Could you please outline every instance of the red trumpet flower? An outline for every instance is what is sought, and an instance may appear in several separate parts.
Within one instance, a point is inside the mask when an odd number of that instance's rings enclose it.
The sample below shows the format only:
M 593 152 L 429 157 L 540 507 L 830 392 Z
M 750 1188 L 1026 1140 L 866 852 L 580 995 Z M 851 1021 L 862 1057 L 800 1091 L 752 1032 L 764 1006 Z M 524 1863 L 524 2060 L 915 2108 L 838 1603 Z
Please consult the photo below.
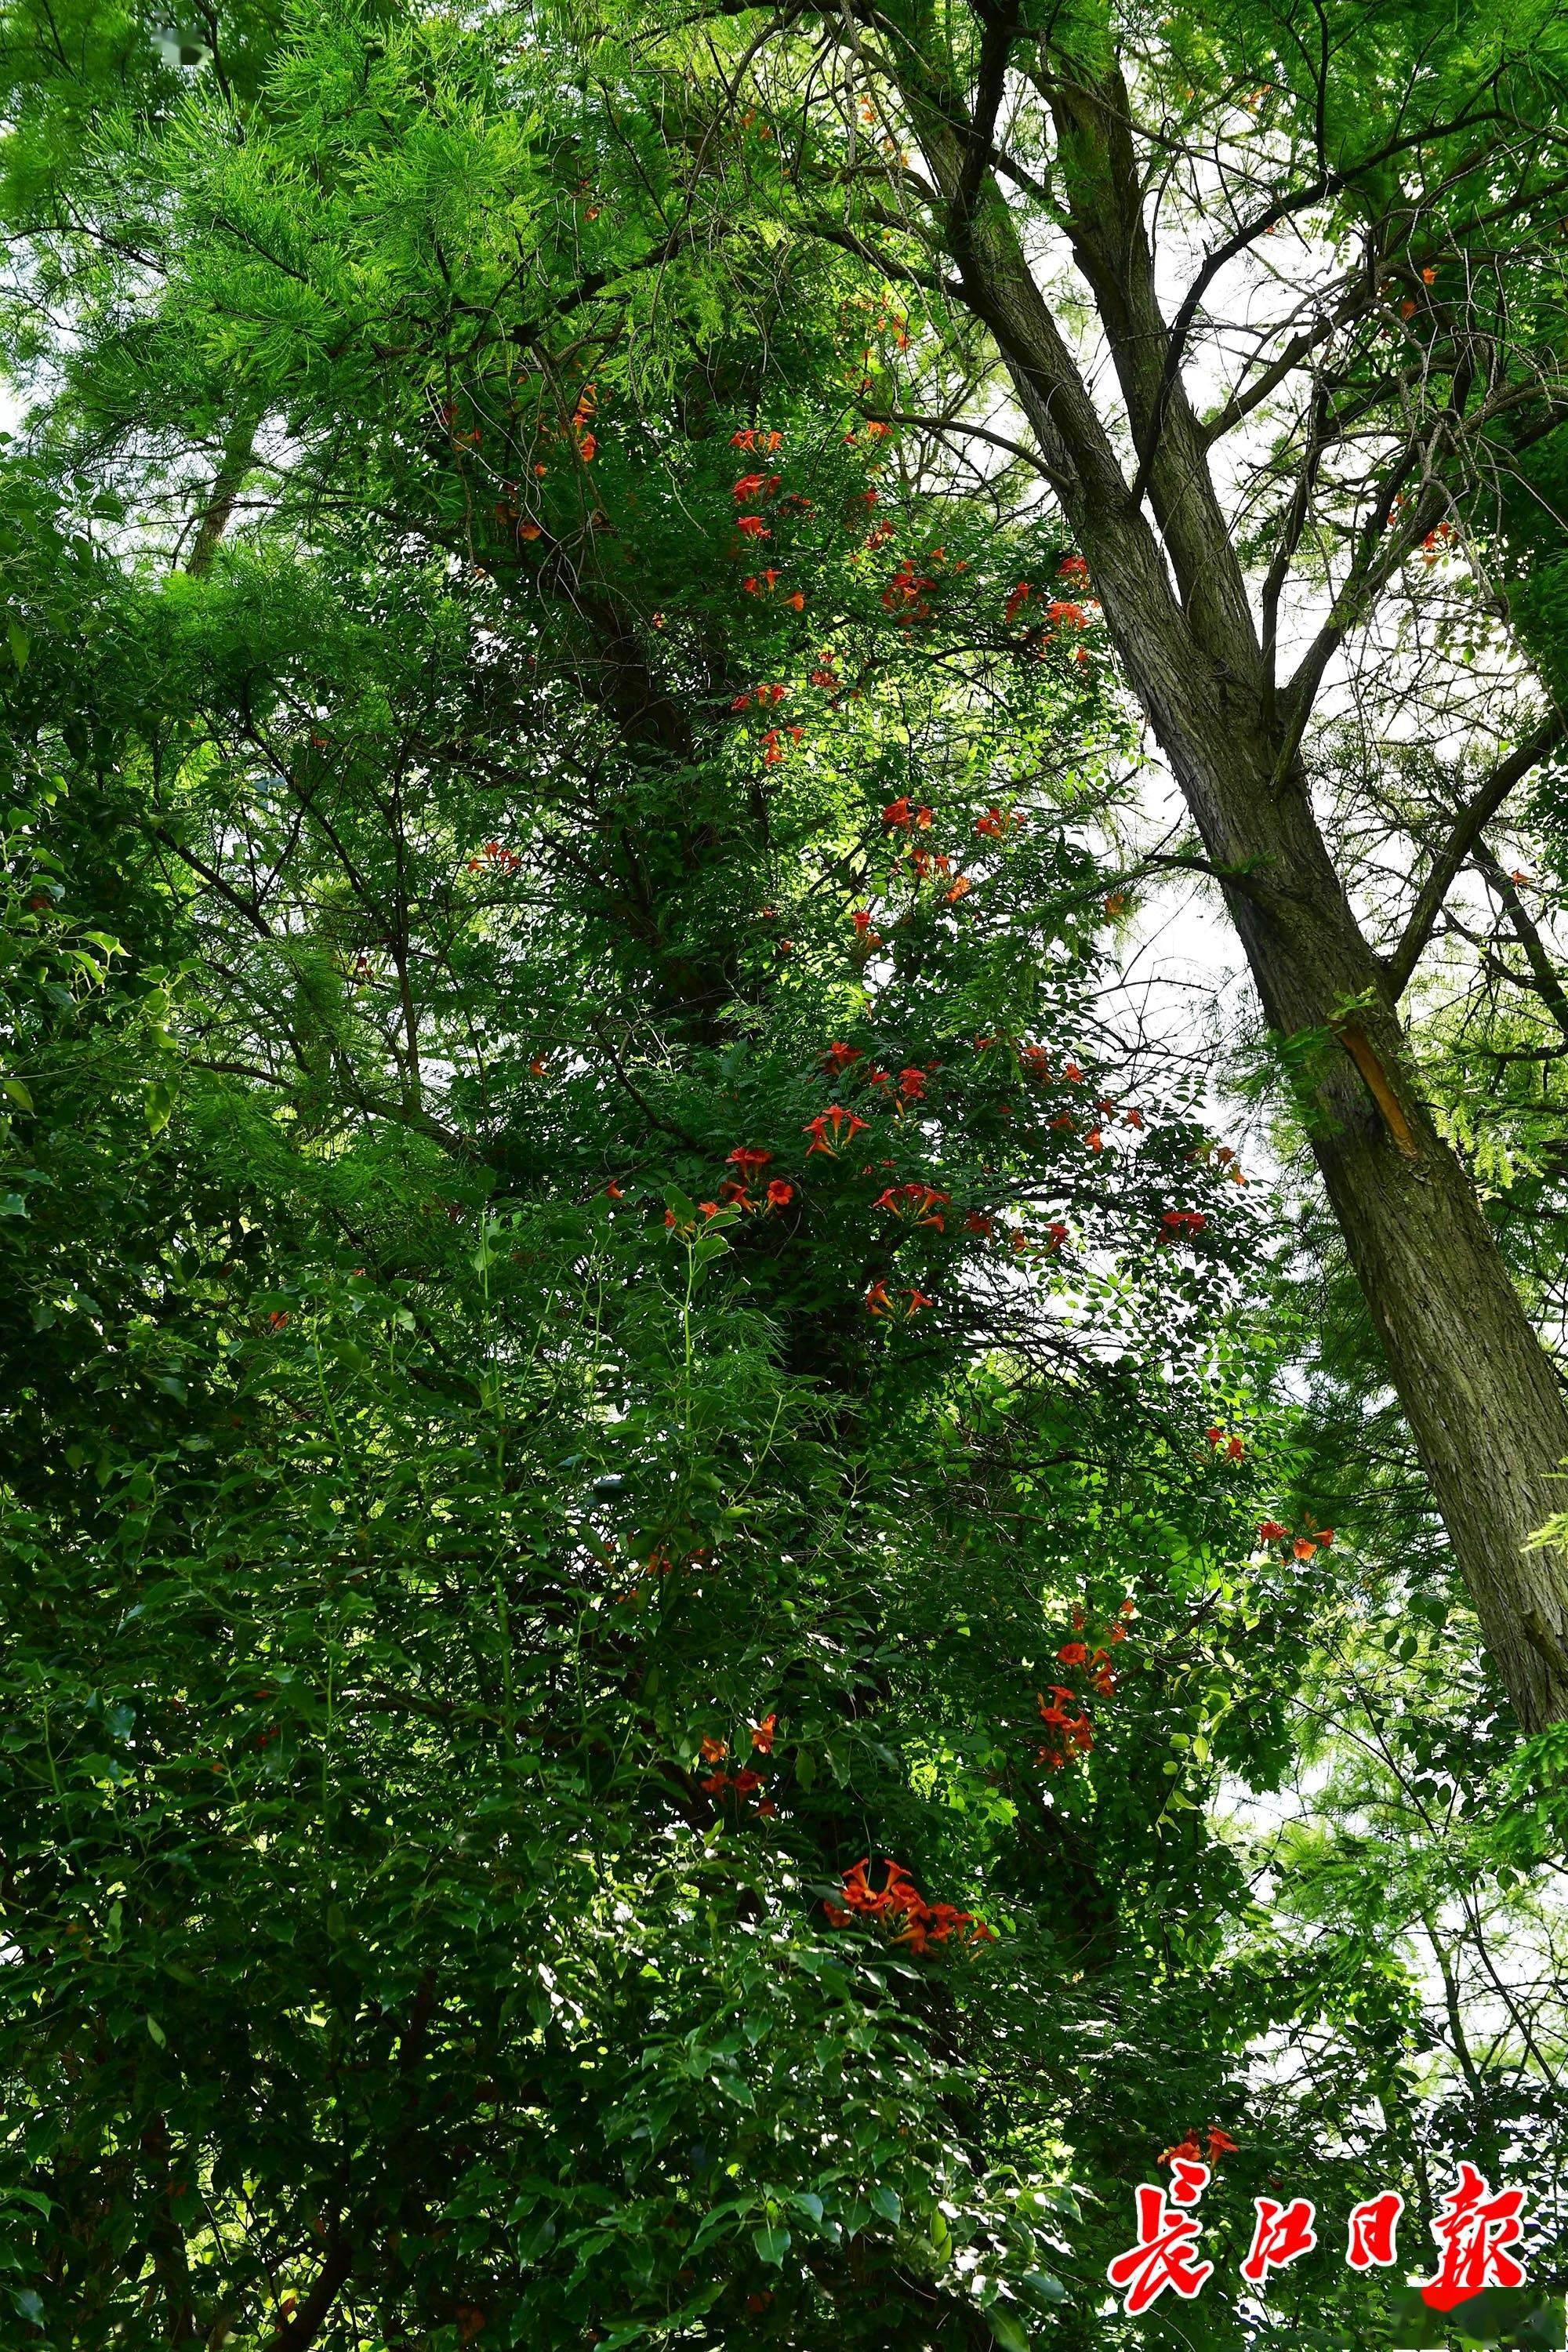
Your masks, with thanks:
M 929 1944 L 944 1942 L 954 1937 L 971 1942 L 994 1939 L 994 1932 L 968 1913 L 951 1905 L 927 1903 L 901 1864 L 888 1860 L 879 1866 L 886 1876 L 880 1889 L 873 1888 L 870 1879 L 872 1865 L 868 1856 L 843 1874 L 843 1904 L 828 1902 L 823 1906 L 832 1926 L 847 1927 L 854 1916 L 868 1917 L 896 1929 L 895 1942 L 921 1953 Z
M 1184 1234 L 1194 1234 L 1205 1229 L 1208 1221 L 1204 1213 L 1194 1211 L 1173 1210 L 1163 1213 L 1161 1222 L 1164 1230 L 1162 1235 L 1163 1240 L 1174 1240 Z
M 833 1157 L 842 1131 L 846 1140 L 851 1140 L 858 1131 L 868 1131 L 868 1123 L 837 1105 L 831 1105 L 826 1112 L 818 1115 L 802 1130 L 813 1138 L 807 1155 L 819 1150 Z M 831 1126 L 834 1142 L 826 1141 L 826 1132 Z

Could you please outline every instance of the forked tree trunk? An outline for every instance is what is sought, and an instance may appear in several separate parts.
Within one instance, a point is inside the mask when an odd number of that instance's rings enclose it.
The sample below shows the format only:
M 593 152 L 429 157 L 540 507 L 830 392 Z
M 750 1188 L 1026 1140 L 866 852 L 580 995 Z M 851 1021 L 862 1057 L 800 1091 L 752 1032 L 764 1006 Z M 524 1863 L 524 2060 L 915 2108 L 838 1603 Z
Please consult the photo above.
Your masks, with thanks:
M 1226 876 L 1226 894 L 1269 1027 L 1285 1040 L 1322 1035 L 1304 1071 L 1311 1147 L 1491 1655 L 1527 1731 L 1568 1715 L 1568 1559 L 1560 1547 L 1529 1548 L 1546 1518 L 1568 1508 L 1568 1400 L 1521 1305 L 1462 1163 L 1438 1135 L 1414 1082 L 1388 974 L 1363 934 L 1312 812 L 1306 781 L 1256 676 L 1214 658 L 1191 628 L 1172 646 L 1170 615 L 1139 564 L 1125 562 L 1122 536 L 1084 510 L 1078 519 L 1087 549 L 1101 543 L 1107 621 L 1215 866 Z
M 1568 1712 L 1568 1582 L 1560 1549 L 1528 1547 L 1548 1516 L 1568 1507 L 1568 1408 L 1555 1372 L 1527 1318 L 1462 1164 L 1436 1131 L 1413 1083 L 1385 975 L 1361 936 L 1297 780 L 1274 793 L 1234 770 L 1189 783 L 1187 794 L 1217 866 L 1253 861 L 1247 888 L 1228 887 L 1232 912 L 1270 1026 L 1286 1038 L 1325 1030 L 1331 1037 L 1308 1074 L 1312 1150 L 1488 1643 L 1525 1729 L 1535 1729 Z
M 1527 1731 L 1568 1715 L 1568 1560 L 1560 1548 L 1528 1548 L 1545 1518 L 1568 1506 L 1568 1403 L 1517 1296 L 1461 1163 L 1439 1138 L 1414 1087 L 1389 977 L 1362 933 L 1320 829 L 1258 639 L 1243 574 L 1178 372 L 1165 381 L 1168 329 L 1158 307 L 1125 88 L 1114 70 L 1090 90 L 1059 88 L 1052 99 L 1075 252 L 1107 333 L 1159 534 L 1131 491 L 1108 431 L 1034 276 L 989 167 L 989 127 L 969 124 L 962 90 L 910 43 L 900 76 L 934 181 L 948 204 L 951 247 L 964 300 L 992 333 L 1030 420 L 1044 467 L 1088 560 L 1112 639 L 1217 870 L 1270 1026 L 1286 1040 L 1321 1032 L 1313 1075 L 1312 1148 L 1490 1652 Z M 994 96 L 1004 87 L 1005 27 L 979 70 Z
M 1215 867 L 1227 877 L 1226 893 L 1269 1026 L 1286 1040 L 1323 1033 L 1309 1070 L 1311 1146 L 1488 1644 L 1524 1728 L 1531 1731 L 1568 1713 L 1568 1564 L 1561 1549 L 1528 1549 L 1548 1516 L 1568 1507 L 1568 1403 L 1514 1288 L 1462 1164 L 1437 1134 L 1414 1085 L 1387 975 L 1362 933 L 1311 810 L 1306 782 L 1257 677 L 1214 657 L 1190 625 L 1173 643 L 1168 593 L 1126 556 L 1127 520 L 1075 500 L 1079 536 L 1099 579 L 1110 628 Z

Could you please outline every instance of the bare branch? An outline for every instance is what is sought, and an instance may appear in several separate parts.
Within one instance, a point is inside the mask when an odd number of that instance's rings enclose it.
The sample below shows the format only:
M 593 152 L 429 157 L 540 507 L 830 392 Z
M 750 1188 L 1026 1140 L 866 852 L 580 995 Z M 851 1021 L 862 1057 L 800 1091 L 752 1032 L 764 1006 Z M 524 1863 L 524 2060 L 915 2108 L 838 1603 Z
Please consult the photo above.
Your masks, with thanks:
M 890 410 L 868 415 L 868 422 L 893 423 L 920 427 L 942 433 L 961 434 L 968 438 L 977 439 L 1002 449 L 1026 464 L 1033 471 L 1044 475 L 1046 470 L 1038 452 L 1016 440 L 991 428 L 971 423 L 961 417 L 943 417 L 913 412 Z
M 266 2352 L 306 2352 L 321 2335 L 342 2287 L 347 2281 L 353 2263 L 353 2252 L 345 2237 L 335 2229 L 324 2263 L 312 2286 L 290 2314 L 281 2319 L 267 2344 Z
M 1568 1038 L 1568 994 L 1539 930 L 1524 905 L 1513 878 L 1504 869 L 1485 843 L 1478 845 L 1475 862 L 1503 906 L 1531 968 L 1537 993 L 1564 1036 Z
M 1404 992 L 1426 944 L 1448 891 L 1489 825 L 1516 786 L 1562 741 L 1566 728 L 1563 715 L 1554 711 L 1525 743 L 1499 765 L 1457 821 L 1432 866 L 1397 946 L 1386 961 L 1390 987 L 1396 997 Z

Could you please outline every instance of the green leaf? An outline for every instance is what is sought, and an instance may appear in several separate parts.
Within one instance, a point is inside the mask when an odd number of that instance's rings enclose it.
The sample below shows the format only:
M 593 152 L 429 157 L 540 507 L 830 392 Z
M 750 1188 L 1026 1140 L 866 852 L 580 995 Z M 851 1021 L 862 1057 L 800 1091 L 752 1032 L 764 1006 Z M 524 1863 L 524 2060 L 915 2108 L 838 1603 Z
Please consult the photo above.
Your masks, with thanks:
M 1027 2332 L 1021 2321 L 1013 2312 L 994 2305 L 985 2315 L 996 2342 L 1003 2347 L 1003 2352 L 1030 2352 L 1030 2339 Z
M 554 2218 L 547 2215 L 520 2232 L 513 2242 L 515 2254 L 519 2261 L 531 2264 L 539 2261 L 554 2242 L 557 2235 L 557 2224 Z
M 900 2221 L 901 2206 L 899 2195 L 894 2189 L 883 2184 L 875 2184 L 868 2192 L 872 2210 L 890 2223 L 897 2224 Z
M 792 2242 L 790 2231 L 774 2225 L 759 2227 L 752 2231 L 752 2242 L 759 2257 L 763 2263 L 775 2266 L 780 2265 Z

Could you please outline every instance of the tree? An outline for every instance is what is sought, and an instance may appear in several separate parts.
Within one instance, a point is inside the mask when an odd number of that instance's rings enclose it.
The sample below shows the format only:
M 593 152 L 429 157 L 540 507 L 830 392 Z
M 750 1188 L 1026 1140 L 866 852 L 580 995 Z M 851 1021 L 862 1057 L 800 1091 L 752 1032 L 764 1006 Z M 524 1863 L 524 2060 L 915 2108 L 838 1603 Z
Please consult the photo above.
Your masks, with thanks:
M 741 16 L 734 74 L 767 114 L 771 142 L 726 151 L 754 197 L 919 304 L 921 348 L 983 338 L 1026 422 L 1027 446 L 1008 432 L 983 363 L 936 413 L 942 429 L 999 442 L 1037 472 L 1082 552 L 1111 638 L 1236 922 L 1269 1029 L 1309 1110 L 1312 1150 L 1494 1659 L 1527 1729 L 1556 1718 L 1568 1702 L 1568 1584 L 1558 1548 L 1531 1549 L 1568 1452 L 1568 1412 L 1461 1166 L 1420 1097 L 1398 1006 L 1455 877 L 1509 798 L 1558 746 L 1561 720 L 1515 696 L 1492 719 L 1500 751 L 1432 849 L 1405 916 L 1353 905 L 1313 797 L 1313 767 L 1345 666 L 1384 661 L 1392 614 L 1420 600 L 1422 554 L 1470 549 L 1479 626 L 1509 627 L 1495 490 L 1558 421 L 1559 146 L 1564 19 L 1551 5 L 1516 15 L 1287 5 L 1146 18 L 1136 11 L 900 7 L 812 11 L 769 33 Z M 1085 301 L 1110 373 L 1090 372 L 1079 321 Z
M 1542 1921 L 1563 1808 L 1546 1739 L 1520 1764 L 1434 1560 L 1354 1541 L 1360 1483 L 1290 1385 L 1301 1335 L 1270 1264 L 1271 1209 L 1118 980 L 1129 716 L 1058 517 L 943 460 L 943 434 L 866 417 L 858 353 L 910 332 L 842 252 L 692 218 L 715 175 L 692 95 L 511 16 L 310 6 L 241 87 L 161 70 L 98 139 L 55 49 L 16 113 L 47 169 L 14 184 L 13 363 L 37 406 L 3 467 L 9 635 L 0 1370 L 8 1411 L 0 1634 L 14 1706 L 0 1752 L 5 2341 L 266 2347 L 644 2344 L 1117 2344 L 1100 2309 L 1134 2183 L 1194 2127 L 1234 2140 L 1210 2200 L 1215 2335 L 1240 2338 L 1234 2268 L 1276 2176 L 1340 2209 L 1390 2179 L 1426 2212 L 1455 2148 L 1555 2150 L 1560 2019 L 1542 1995 L 1483 2045 L 1465 2034 L 1497 1915 Z M 1326 2252 L 1274 2302 L 1290 2323 L 1386 2342 L 1390 2310 Z M 1273 1836 L 1218 1809 L 1235 1787 L 1279 1794 Z

